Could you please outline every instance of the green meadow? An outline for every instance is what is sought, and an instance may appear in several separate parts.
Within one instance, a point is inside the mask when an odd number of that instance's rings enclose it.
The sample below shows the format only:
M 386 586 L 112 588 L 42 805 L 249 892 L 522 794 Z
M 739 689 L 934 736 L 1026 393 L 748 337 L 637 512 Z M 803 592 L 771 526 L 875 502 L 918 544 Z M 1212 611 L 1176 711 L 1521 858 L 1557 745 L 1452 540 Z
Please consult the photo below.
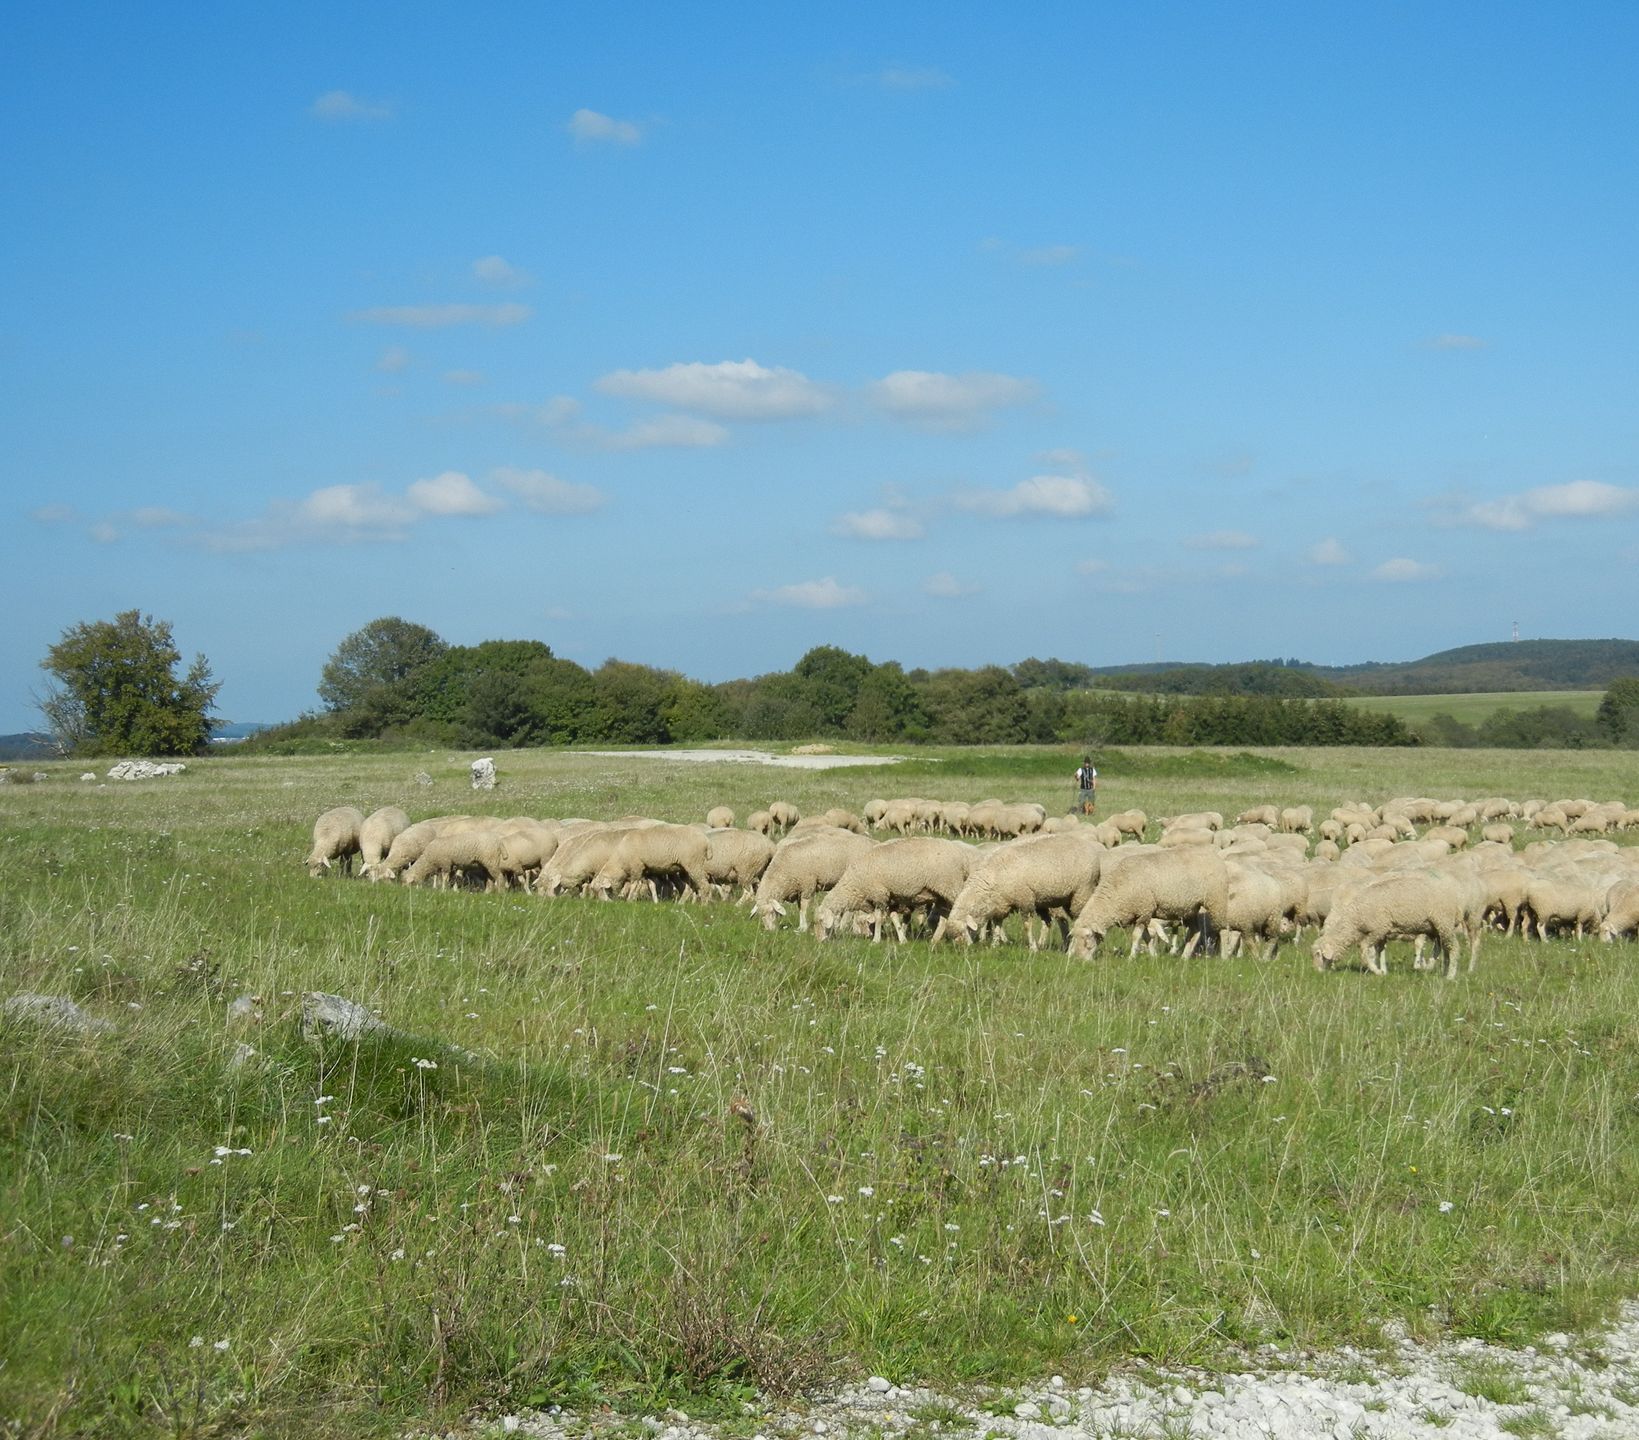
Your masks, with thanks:
M 1077 750 L 919 751 L 903 766 L 817 771 L 545 751 L 497 753 L 500 789 L 475 796 L 464 755 L 444 751 L 289 758 L 213 755 L 170 781 L 82 784 L 79 765 L 45 765 L 43 782 L 0 786 L 0 991 L 68 995 L 113 1029 L 87 1036 L 0 1021 L 0 1436 L 386 1435 L 549 1403 L 639 1415 L 669 1405 L 747 1426 L 742 1402 L 874 1373 L 953 1386 L 1062 1374 L 1075 1384 L 1137 1359 L 1216 1364 L 1249 1343 L 1373 1346 L 1385 1325 L 1515 1343 L 1596 1325 L 1639 1288 L 1639 985 L 1633 945 L 1488 939 L 1476 972 L 1449 983 L 1395 955 L 1389 976 L 1314 972 L 1302 943 L 1271 961 L 1100 956 L 836 940 L 763 930 L 742 908 L 419 890 L 304 872 L 312 818 L 333 804 L 402 805 L 415 818 L 452 812 L 697 820 L 721 802 L 744 814 L 780 797 L 808 811 L 904 794 L 1071 805 Z M 1102 810 L 1175 811 L 1413 796 L 1634 797 L 1630 756 L 1617 751 L 1136 751 L 1100 754 Z M 305 990 L 335 992 L 376 1009 L 392 1031 L 351 1043 L 304 1041 L 295 1017 Z
M 1528 710 L 1543 707 L 1564 707 L 1589 718 L 1596 714 L 1605 691 L 1559 691 L 1519 691 L 1476 693 L 1361 696 L 1349 699 L 1348 704 L 1370 711 L 1393 714 L 1409 725 L 1415 725 L 1442 713 L 1470 726 L 1478 726 L 1498 712 Z

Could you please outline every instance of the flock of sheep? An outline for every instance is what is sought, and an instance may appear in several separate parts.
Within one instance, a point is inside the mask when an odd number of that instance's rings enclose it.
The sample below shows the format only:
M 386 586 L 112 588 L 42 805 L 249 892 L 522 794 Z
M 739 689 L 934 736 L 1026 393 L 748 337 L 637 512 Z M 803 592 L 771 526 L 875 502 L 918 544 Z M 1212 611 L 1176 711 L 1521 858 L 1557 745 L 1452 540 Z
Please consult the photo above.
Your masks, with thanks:
M 355 856 L 370 880 L 525 889 L 546 896 L 725 898 L 736 890 L 769 930 L 796 909 L 796 926 L 824 940 L 842 931 L 880 939 L 890 924 L 903 943 L 918 924 L 933 942 L 1004 942 L 1007 922 L 1019 915 L 1031 950 L 1057 937 L 1072 956 L 1091 957 L 1114 928 L 1128 932 L 1131 948 L 1191 953 L 1204 944 L 1231 956 L 1251 942 L 1269 959 L 1287 937 L 1314 930 L 1313 963 L 1323 970 L 1354 949 L 1369 972 L 1386 973 L 1386 943 L 1410 939 L 1420 968 L 1429 942 L 1451 978 L 1466 944 L 1470 971 L 1487 928 L 1544 940 L 1557 933 L 1627 939 L 1639 930 L 1639 846 L 1621 847 L 1607 836 L 1639 827 L 1639 813 L 1618 802 L 1443 801 L 1402 796 L 1379 805 L 1341 805 L 1317 823 L 1312 807 L 1255 806 L 1232 818 L 1204 811 L 1155 820 L 1133 809 L 1092 824 L 1029 804 L 872 800 L 859 816 L 840 808 L 807 818 L 778 800 L 737 826 L 731 809 L 714 807 L 698 827 L 633 815 L 610 821 L 442 816 L 414 823 L 396 806 L 365 816 L 353 806 L 327 810 L 315 823 L 307 867 L 315 877 L 336 866 L 350 875 Z M 1514 847 L 1526 829 L 1556 835 Z

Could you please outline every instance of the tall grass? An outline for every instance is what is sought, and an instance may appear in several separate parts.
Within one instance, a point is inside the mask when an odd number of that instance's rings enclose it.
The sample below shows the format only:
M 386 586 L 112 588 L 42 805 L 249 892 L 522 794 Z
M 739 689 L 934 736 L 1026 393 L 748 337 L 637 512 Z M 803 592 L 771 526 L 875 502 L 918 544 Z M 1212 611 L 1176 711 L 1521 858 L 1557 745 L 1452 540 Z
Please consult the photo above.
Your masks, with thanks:
M 105 790 L 63 778 L 1 796 L 0 988 L 68 994 L 118 1028 L 93 1038 L 0 1025 L 0 1422 L 6 1434 L 394 1433 L 475 1407 L 683 1401 L 692 1414 L 852 1372 L 945 1381 L 1091 1376 L 1128 1356 L 1210 1362 L 1236 1341 L 1372 1342 L 1382 1321 L 1514 1341 L 1595 1321 L 1634 1287 L 1639 1136 L 1631 947 L 1489 941 L 1475 977 L 1316 975 L 1300 954 L 1256 961 L 1103 960 L 767 935 L 739 909 L 423 892 L 305 875 L 300 863 L 312 817 L 328 804 L 693 818 L 718 799 L 744 811 L 780 793 L 808 809 L 899 792 L 1051 799 L 1059 787 L 1039 754 L 992 752 L 979 769 L 806 773 L 532 753 L 499 757 L 504 789 L 478 799 L 462 784 L 466 756 L 211 761 L 174 781 Z M 1580 755 L 1510 787 L 1507 756 L 1259 753 L 1256 775 L 1191 772 L 1115 780 L 1103 799 L 1159 811 L 1404 793 L 1622 793 L 1617 774 Z M 379 1008 L 394 1032 L 349 1045 L 303 1042 L 294 1015 L 304 989 L 335 991 Z M 259 995 L 261 1017 L 230 1027 L 229 1001 Z

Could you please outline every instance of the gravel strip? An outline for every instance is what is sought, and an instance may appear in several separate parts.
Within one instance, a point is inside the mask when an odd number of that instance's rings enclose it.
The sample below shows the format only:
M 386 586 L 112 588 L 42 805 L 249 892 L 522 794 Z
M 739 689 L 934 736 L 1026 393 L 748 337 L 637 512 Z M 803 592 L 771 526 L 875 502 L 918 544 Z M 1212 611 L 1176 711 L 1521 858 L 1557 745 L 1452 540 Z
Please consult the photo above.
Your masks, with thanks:
M 1267 1440 L 1406 1440 L 1440 1436 L 1448 1440 L 1547 1440 L 1632 1440 L 1639 1435 L 1639 1303 L 1629 1303 L 1613 1328 L 1582 1340 L 1550 1335 L 1541 1346 L 1512 1349 L 1467 1339 L 1425 1348 L 1405 1339 L 1381 1351 L 1342 1350 L 1304 1357 L 1266 1346 L 1245 1356 L 1244 1368 L 1223 1374 L 1176 1367 L 1151 1367 L 1111 1377 L 1097 1388 L 1071 1388 L 1059 1377 L 1017 1390 L 955 1396 L 878 1377 L 825 1398 L 788 1406 L 750 1407 L 733 1434 L 743 1438 L 753 1424 L 757 1440 L 802 1440 L 815 1435 L 958 1440 L 1079 1440 Z M 468 1435 L 514 1434 L 540 1440 L 566 1440 L 627 1422 L 555 1411 L 487 1421 Z M 719 1430 L 674 1410 L 640 1422 L 658 1440 L 722 1440 Z

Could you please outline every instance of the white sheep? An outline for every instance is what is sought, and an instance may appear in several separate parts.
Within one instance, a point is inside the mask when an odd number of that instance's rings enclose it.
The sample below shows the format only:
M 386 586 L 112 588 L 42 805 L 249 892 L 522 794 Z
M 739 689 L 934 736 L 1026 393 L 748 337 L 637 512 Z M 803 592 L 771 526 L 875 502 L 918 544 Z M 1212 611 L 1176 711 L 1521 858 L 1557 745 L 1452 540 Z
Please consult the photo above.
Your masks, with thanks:
M 787 831 L 802 819 L 802 813 L 793 805 L 782 800 L 775 800 L 767 807 L 772 827 Z
M 311 849 L 305 861 L 310 877 L 316 878 L 331 868 L 338 860 L 343 874 L 351 875 L 353 857 L 360 853 L 362 828 L 366 818 L 356 806 L 339 806 L 323 812 L 314 822 Z
M 1639 879 L 1619 879 L 1610 886 L 1605 897 L 1605 912 L 1600 924 L 1600 935 L 1602 940 L 1609 943 L 1621 938 L 1639 933 Z
M 912 837 L 878 844 L 856 856 L 822 903 L 815 918 L 815 934 L 822 942 L 834 934 L 844 919 L 857 916 L 870 922 L 872 938 L 880 942 L 884 919 L 891 919 L 902 942 L 907 938 L 903 915 L 925 905 L 946 913 L 962 889 L 978 851 L 962 842 L 928 837 Z
M 998 927 L 1006 917 L 1018 911 L 1026 916 L 1027 941 L 1032 952 L 1038 948 L 1033 922 L 1040 918 L 1046 932 L 1056 916 L 1067 934 L 1067 918 L 1079 914 L 1097 885 L 1104 847 L 1091 837 L 1090 827 L 1080 832 L 1027 837 L 1004 845 L 977 860 L 964 885 L 933 937 L 935 943 L 946 936 L 971 943 L 985 926 Z
M 1243 810 L 1236 818 L 1236 825 L 1263 824 L 1273 829 L 1278 825 L 1280 812 L 1277 807 L 1271 804 L 1263 804 Z
M 788 902 L 797 901 L 799 932 L 808 930 L 807 906 L 817 892 L 832 889 L 856 855 L 873 846 L 875 842 L 844 830 L 813 831 L 780 843 L 758 883 L 753 909 L 765 928 L 773 931 Z
M 749 895 L 771 862 L 775 849 L 773 842 L 760 833 L 728 827 L 710 829 L 706 832 L 707 850 L 707 874 L 710 882 L 726 891 L 737 884 Z
M 1141 938 L 1152 918 L 1196 928 L 1184 952 L 1193 955 L 1203 923 L 1214 931 L 1222 929 L 1227 909 L 1228 875 L 1226 864 L 1216 849 L 1207 845 L 1133 854 L 1112 865 L 1120 851 L 1106 857 L 1097 888 L 1076 919 L 1071 933 L 1070 954 L 1083 958 L 1094 955 L 1111 927 L 1127 927 L 1133 937 L 1129 955 L 1136 953 Z
M 758 809 L 747 816 L 745 828 L 766 835 L 770 835 L 775 827 L 771 813 L 765 809 Z
M 1335 896 L 1312 955 L 1317 969 L 1327 970 L 1350 948 L 1358 945 L 1367 970 L 1379 975 L 1388 973 L 1382 951 L 1389 938 L 1433 937 L 1444 957 L 1446 979 L 1457 974 L 1459 937 L 1469 938 L 1469 970 L 1474 969 L 1480 941 L 1479 902 L 1457 876 L 1437 874 L 1428 870 L 1408 870 L 1372 878 Z
M 365 819 L 359 833 L 361 874 L 368 877 L 382 864 L 390 850 L 393 842 L 411 824 L 404 809 L 394 806 L 378 808 Z
M 709 897 L 707 837 L 695 827 L 671 824 L 656 824 L 630 829 L 623 834 L 587 887 L 589 891 L 603 900 L 627 886 L 647 884 L 652 898 L 658 900 L 657 880 L 681 877 L 699 900 Z
M 543 866 L 534 886 L 538 893 L 552 896 L 577 890 L 588 883 L 602 868 L 630 826 L 600 823 L 563 837 L 551 857 Z
M 475 880 L 481 872 L 486 889 L 501 888 L 505 883 L 506 868 L 501 846 L 501 837 L 494 828 L 461 829 L 436 835 L 428 842 L 415 862 L 400 874 L 399 878 L 404 885 L 441 884 L 454 885 L 459 880 Z
M 1481 831 L 1481 837 L 1483 841 L 1507 846 L 1512 849 L 1514 837 L 1513 825 L 1503 822 L 1483 824 Z
M 735 813 L 729 806 L 718 806 L 708 810 L 704 821 L 709 829 L 724 829 L 734 827 L 736 820 Z
M 1280 809 L 1277 829 L 1285 833 L 1298 834 L 1306 834 L 1313 829 L 1313 810 L 1308 804 Z
M 1238 953 L 1245 937 L 1250 936 L 1263 942 L 1264 948 L 1259 958 L 1265 960 L 1274 959 L 1283 937 L 1292 933 L 1300 906 L 1297 886 L 1283 882 L 1281 878 L 1253 865 L 1227 861 L 1228 887 L 1220 954 L 1229 959 Z

